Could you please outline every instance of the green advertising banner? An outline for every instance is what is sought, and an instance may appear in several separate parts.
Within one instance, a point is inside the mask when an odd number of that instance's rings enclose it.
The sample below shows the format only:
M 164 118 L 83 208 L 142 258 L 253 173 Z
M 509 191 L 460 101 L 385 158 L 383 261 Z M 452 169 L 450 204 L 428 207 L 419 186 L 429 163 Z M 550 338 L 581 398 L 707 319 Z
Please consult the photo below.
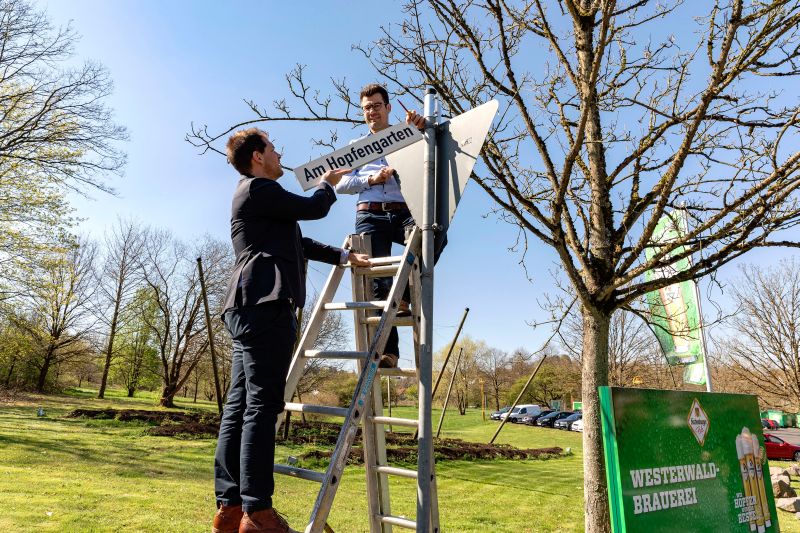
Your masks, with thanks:
M 689 383 L 705 385 L 704 349 L 701 329 L 702 325 L 699 301 L 695 281 L 690 280 L 673 284 L 647 294 L 646 298 L 650 309 L 653 330 L 670 365 L 688 365 L 684 372 L 684 380 Z M 659 245 L 674 241 L 686 232 L 685 219 L 677 213 L 668 213 L 661 218 L 653 233 L 653 243 Z M 683 258 L 665 267 L 645 272 L 645 280 L 650 281 L 673 275 L 689 268 L 689 258 Z M 645 255 L 647 260 L 651 260 L 659 248 L 646 248 Z M 669 257 L 682 254 L 685 248 L 680 246 L 670 252 Z
M 749 395 L 600 387 L 601 413 L 612 526 L 614 533 L 637 532 L 682 533 L 687 532 L 720 533 L 779 532 L 756 397 Z

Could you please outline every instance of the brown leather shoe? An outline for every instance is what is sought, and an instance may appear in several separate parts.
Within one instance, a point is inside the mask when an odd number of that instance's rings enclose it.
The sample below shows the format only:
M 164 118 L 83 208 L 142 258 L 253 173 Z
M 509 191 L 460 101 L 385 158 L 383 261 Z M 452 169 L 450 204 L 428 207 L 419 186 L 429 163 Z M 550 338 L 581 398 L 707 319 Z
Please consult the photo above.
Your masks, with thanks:
M 387 353 L 382 355 L 379 361 L 379 368 L 395 368 L 398 366 L 399 356 L 394 354 Z
M 274 508 L 270 508 L 244 514 L 239 527 L 238 533 L 300 533 L 290 528 L 285 518 L 277 512 Z
M 214 516 L 212 528 L 212 533 L 238 533 L 240 524 L 243 514 L 242 505 L 231 506 L 221 505 Z
M 410 303 L 404 300 L 401 300 L 398 307 L 398 310 L 396 314 L 397 317 L 406 317 L 411 316 Z

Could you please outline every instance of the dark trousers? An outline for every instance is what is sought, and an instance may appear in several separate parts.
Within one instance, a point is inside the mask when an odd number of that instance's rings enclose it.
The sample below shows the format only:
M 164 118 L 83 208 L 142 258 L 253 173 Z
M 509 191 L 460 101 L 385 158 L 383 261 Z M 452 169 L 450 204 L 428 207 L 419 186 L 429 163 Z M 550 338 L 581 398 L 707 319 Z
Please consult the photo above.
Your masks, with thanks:
M 273 473 L 275 441 L 275 426 L 278 415 L 284 410 L 284 389 L 296 336 L 297 326 L 293 305 L 286 299 L 230 310 L 225 313 L 224 320 L 233 341 L 231 382 L 223 412 L 215 457 L 215 493 L 218 504 L 231 505 L 242 504 L 244 511 L 250 513 L 262 509 L 271 508 L 274 489 Z
M 372 257 L 383 257 L 390 256 L 392 243 L 404 244 L 406 227 L 414 226 L 415 222 L 408 209 L 400 209 L 386 212 L 368 211 L 357 211 L 355 229 L 356 233 L 365 233 L 371 236 Z M 374 278 L 373 285 L 376 300 L 383 300 L 387 298 L 392 284 L 392 277 Z M 386 343 L 384 353 L 399 355 L 398 337 L 397 329 L 393 327 Z M 434 255 L 434 262 L 436 262 L 447 243 L 446 233 L 441 239 L 437 239 Z M 405 301 L 410 302 L 410 293 L 407 285 L 403 295 Z
M 414 220 L 407 209 L 382 212 L 357 211 L 355 229 L 356 233 L 365 233 L 371 236 L 372 257 L 385 257 L 390 256 L 392 243 L 404 244 L 405 234 L 405 227 L 414 225 Z M 392 283 L 392 277 L 374 278 L 373 285 L 375 298 L 379 300 L 385 300 L 388 296 Z M 397 328 L 392 327 L 383 353 L 399 355 L 398 337 Z M 411 297 L 407 286 L 403 296 L 404 301 L 409 302 Z

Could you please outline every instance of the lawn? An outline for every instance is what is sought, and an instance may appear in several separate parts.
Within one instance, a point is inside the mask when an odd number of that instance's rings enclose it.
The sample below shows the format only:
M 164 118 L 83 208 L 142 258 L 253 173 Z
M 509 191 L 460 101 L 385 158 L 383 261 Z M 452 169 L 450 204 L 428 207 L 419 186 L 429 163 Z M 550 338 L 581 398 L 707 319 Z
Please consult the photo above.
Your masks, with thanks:
M 214 508 L 212 470 L 214 439 L 186 440 L 145 435 L 146 424 L 109 420 L 66 419 L 62 416 L 76 408 L 157 409 L 155 397 L 127 398 L 119 391 L 111 390 L 107 400 L 94 400 L 95 391 L 83 389 L 56 396 L 30 395 L 12 404 L 0 404 L 0 497 L 4 511 L 0 517 L 0 531 L 103 532 L 107 531 L 186 532 L 208 531 Z M 582 532 L 583 516 L 582 502 L 581 435 L 576 433 L 508 424 L 497 441 L 524 448 L 559 446 L 572 449 L 568 456 L 545 460 L 448 461 L 437 464 L 441 523 L 445 532 Z M 329 522 L 337 533 L 368 532 L 363 468 L 347 467 Z M 303 529 L 316 493 L 316 484 L 277 475 L 276 507 L 288 516 L 295 528 Z M 463 416 L 448 411 L 441 436 L 487 443 L 498 423 L 482 420 L 478 410 Z M 392 480 L 392 514 L 415 516 L 415 486 L 413 480 Z M 308 447 L 278 445 L 277 460 L 302 454 Z M 216 406 L 207 402 L 192 403 L 176 399 L 180 409 L 213 410 Z M 782 514 L 782 531 L 800 532 L 797 521 Z M 412 409 L 395 409 L 394 416 L 415 416 Z M 37 407 L 45 408 L 46 417 L 37 417 Z M 434 411 L 434 426 L 440 413 Z

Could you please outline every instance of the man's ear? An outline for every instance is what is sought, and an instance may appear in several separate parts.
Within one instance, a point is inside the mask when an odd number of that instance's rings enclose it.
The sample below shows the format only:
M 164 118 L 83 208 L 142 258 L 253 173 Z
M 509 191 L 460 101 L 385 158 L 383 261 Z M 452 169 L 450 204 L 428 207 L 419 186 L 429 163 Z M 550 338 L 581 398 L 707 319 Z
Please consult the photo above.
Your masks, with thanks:
M 392 108 L 390 103 L 386 103 L 387 113 L 391 113 L 391 110 Z

